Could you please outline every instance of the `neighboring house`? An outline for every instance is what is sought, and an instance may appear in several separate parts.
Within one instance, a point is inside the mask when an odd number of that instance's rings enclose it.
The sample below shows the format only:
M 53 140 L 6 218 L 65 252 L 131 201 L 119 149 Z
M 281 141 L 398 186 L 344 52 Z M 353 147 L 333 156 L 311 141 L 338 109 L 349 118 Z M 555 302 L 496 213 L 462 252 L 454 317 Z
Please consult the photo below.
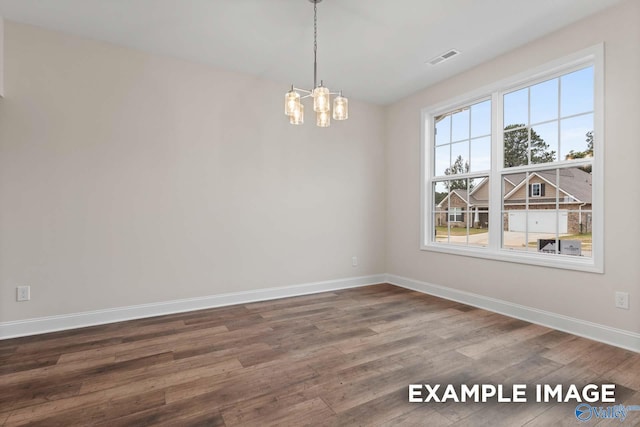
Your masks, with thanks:
M 524 231 L 528 227 L 528 232 L 554 233 L 558 230 L 560 234 L 574 234 L 591 232 L 592 185 L 591 174 L 578 168 L 560 169 L 559 179 L 556 175 L 556 170 L 543 171 L 530 173 L 528 183 L 524 173 L 505 175 L 503 185 L 504 231 Z M 441 226 L 465 227 L 482 228 L 488 227 L 489 189 L 488 180 L 484 179 L 470 191 L 457 189 L 451 190 L 444 199 L 437 204 L 436 225 Z M 526 209 L 528 195 L 528 210 Z

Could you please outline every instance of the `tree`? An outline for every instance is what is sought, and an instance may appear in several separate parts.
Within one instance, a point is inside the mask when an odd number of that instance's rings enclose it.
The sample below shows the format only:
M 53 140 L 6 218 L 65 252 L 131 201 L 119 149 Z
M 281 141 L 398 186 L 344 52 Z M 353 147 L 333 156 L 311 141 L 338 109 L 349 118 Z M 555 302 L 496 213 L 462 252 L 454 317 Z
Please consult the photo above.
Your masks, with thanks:
M 448 192 L 437 192 L 436 190 L 435 195 L 435 201 L 434 199 L 435 205 L 438 205 L 448 194 Z
M 522 124 L 513 124 L 505 127 L 504 140 L 504 163 L 505 167 L 509 167 L 540 163 L 552 162 L 555 158 L 557 152 L 549 150 L 549 145 L 531 128 L 531 138 L 529 142 L 529 128 Z M 528 156 L 529 149 L 531 161 L 529 163 Z
M 584 151 L 575 151 L 571 150 L 565 157 L 565 160 L 585 158 L 586 157 L 593 157 L 593 131 L 590 131 L 585 134 L 586 135 L 587 149 Z
M 459 155 L 452 166 L 445 169 L 445 175 L 453 175 L 465 173 L 468 173 L 470 169 L 469 163 L 464 161 L 461 155 Z M 456 189 L 462 189 L 467 190 L 467 179 L 460 179 L 458 180 L 452 180 L 445 183 L 446 188 L 450 191 Z M 474 187 L 471 183 L 469 190 L 470 190 Z
M 584 151 L 575 151 L 571 150 L 565 157 L 565 160 L 578 159 L 589 157 L 593 157 L 593 131 L 590 131 L 585 134 L 586 135 L 587 149 Z M 592 165 L 582 166 L 581 169 L 589 173 L 593 172 L 592 171 Z

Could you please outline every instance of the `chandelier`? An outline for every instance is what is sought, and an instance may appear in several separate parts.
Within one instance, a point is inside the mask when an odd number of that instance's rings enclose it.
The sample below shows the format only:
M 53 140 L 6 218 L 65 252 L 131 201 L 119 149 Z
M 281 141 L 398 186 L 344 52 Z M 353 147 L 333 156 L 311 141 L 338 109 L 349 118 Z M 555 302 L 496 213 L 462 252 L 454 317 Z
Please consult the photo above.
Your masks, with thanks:
M 296 125 L 304 124 L 304 106 L 301 102 L 301 100 L 309 97 L 313 98 L 313 109 L 316 114 L 316 123 L 318 127 L 326 127 L 330 126 L 331 111 L 331 95 L 337 95 L 333 100 L 333 113 L 332 115 L 334 120 L 346 120 L 348 117 L 348 99 L 342 96 L 342 91 L 336 92 L 330 92 L 321 79 L 319 84 L 317 84 L 317 4 L 323 0 L 309 0 L 314 6 L 314 81 L 313 89 L 309 90 L 297 88 L 292 85 L 290 90 L 285 95 L 285 113 L 289 118 L 289 123 Z

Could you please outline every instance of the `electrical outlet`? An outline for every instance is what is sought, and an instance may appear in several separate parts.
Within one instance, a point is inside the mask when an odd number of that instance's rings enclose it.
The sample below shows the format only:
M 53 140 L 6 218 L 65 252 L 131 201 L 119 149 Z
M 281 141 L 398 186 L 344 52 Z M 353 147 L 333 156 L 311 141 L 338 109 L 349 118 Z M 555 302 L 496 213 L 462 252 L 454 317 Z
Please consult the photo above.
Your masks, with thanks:
M 615 291 L 615 306 L 618 308 L 625 309 L 629 310 L 629 294 L 626 292 Z
M 18 302 L 25 301 L 29 301 L 30 299 L 30 286 L 19 286 L 15 289 L 17 290 L 16 294 L 16 298 Z
M 358 260 L 357 256 L 353 256 L 352 259 L 352 266 L 355 267 L 358 265 Z

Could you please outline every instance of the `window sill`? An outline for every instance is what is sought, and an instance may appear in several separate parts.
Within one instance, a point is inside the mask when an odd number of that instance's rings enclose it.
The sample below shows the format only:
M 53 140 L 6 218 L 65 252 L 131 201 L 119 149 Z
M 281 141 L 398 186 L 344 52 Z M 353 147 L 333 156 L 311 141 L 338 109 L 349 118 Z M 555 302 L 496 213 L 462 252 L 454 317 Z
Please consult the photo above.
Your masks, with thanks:
M 465 256 L 515 263 L 538 266 L 603 274 L 604 270 L 602 266 L 596 264 L 595 260 L 591 258 L 556 255 L 552 255 L 525 253 L 519 253 L 513 250 L 507 249 L 492 250 L 486 247 L 474 247 L 458 246 L 450 244 L 429 243 L 421 246 L 420 250 L 461 256 Z

